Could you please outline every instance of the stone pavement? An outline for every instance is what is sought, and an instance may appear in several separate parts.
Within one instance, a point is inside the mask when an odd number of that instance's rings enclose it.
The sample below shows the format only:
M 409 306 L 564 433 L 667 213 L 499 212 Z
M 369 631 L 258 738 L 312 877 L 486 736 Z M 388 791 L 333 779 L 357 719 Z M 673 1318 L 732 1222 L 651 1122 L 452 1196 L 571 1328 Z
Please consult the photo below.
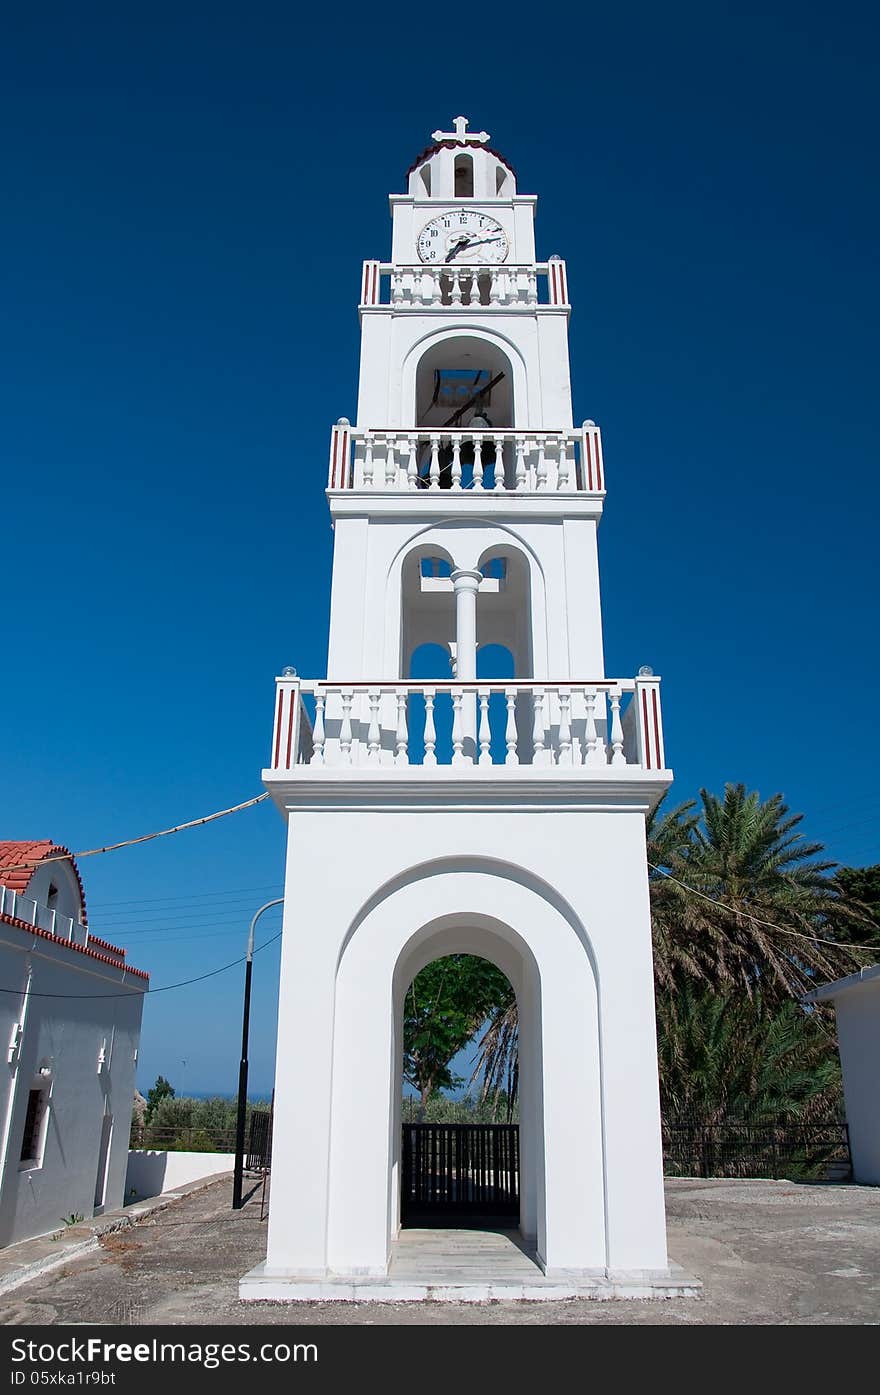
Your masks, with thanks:
M 131 1226 L 99 1235 L 96 1246 L 0 1297 L 0 1325 L 95 1323 L 100 1324 L 386 1325 L 587 1324 L 877 1324 L 880 1319 L 880 1189 L 844 1185 L 824 1186 L 778 1182 L 673 1179 L 666 1184 L 671 1259 L 704 1281 L 702 1298 L 597 1302 L 587 1299 L 533 1303 L 510 1301 L 475 1303 L 240 1303 L 238 1279 L 265 1257 L 265 1224 L 259 1220 L 259 1195 L 254 1195 L 240 1213 L 230 1211 L 231 1183 L 227 1178 L 175 1200 Z M 9 1249 L 3 1254 L 7 1265 L 17 1257 Z

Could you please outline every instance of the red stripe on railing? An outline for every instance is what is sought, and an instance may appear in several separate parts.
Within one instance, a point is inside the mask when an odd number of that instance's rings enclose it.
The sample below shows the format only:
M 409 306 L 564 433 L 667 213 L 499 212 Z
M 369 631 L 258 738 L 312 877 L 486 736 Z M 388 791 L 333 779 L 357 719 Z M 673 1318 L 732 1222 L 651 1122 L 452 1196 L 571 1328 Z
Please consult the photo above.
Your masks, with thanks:
M 372 278 L 371 299 L 370 303 L 374 305 L 378 303 L 378 263 L 374 262 L 372 268 Z
M 336 486 L 337 461 L 338 433 L 336 429 L 332 427 L 331 434 L 331 457 L 330 480 L 330 488 L 335 490 Z
M 659 728 L 658 697 L 656 686 L 652 691 L 653 720 L 657 766 L 659 769 L 661 765 L 661 748 Z
M 369 263 L 364 261 L 362 276 L 362 285 L 361 302 L 364 304 L 368 303 L 369 268 Z
M 567 284 L 567 276 L 564 262 L 559 264 L 559 269 L 561 296 L 561 303 L 568 303 Z
M 587 467 L 587 487 L 589 491 L 593 492 L 593 467 L 591 437 L 589 432 L 584 432 L 584 443 Z
M 291 758 L 294 716 L 294 694 L 292 690 L 289 690 L 288 697 L 289 706 L 288 711 L 287 753 L 286 769 L 291 769 Z
M 650 743 L 650 737 L 648 724 L 647 693 L 646 689 L 642 688 L 642 705 L 643 727 L 642 725 L 644 743 L 643 754 L 645 761 L 645 769 L 653 769 L 651 756 Z
M 349 465 L 349 457 L 350 453 L 349 444 L 349 434 L 347 430 L 343 430 L 340 434 L 341 438 L 340 461 L 340 488 L 346 488 L 350 487 Z
M 277 769 L 279 764 L 280 747 L 282 720 L 282 715 L 284 696 L 284 689 L 279 689 L 276 720 L 276 727 L 274 747 L 273 769 Z
M 601 442 L 598 430 L 595 437 L 596 445 L 596 459 L 597 489 L 601 492 L 604 488 L 602 461 Z

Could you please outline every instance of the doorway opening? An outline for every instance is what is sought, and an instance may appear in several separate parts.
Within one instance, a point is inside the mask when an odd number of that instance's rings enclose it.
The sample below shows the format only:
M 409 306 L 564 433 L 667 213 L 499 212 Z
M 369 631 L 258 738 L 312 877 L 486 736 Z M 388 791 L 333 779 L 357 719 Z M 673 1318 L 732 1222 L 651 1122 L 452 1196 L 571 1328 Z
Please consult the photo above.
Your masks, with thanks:
M 400 1220 L 403 1227 L 470 1226 L 518 1228 L 521 1208 L 520 1145 L 518 1113 L 518 1049 L 516 993 L 509 979 L 494 963 L 475 954 L 448 954 L 425 965 L 410 982 L 403 1001 L 403 1085 L 402 1116 L 400 1150 Z

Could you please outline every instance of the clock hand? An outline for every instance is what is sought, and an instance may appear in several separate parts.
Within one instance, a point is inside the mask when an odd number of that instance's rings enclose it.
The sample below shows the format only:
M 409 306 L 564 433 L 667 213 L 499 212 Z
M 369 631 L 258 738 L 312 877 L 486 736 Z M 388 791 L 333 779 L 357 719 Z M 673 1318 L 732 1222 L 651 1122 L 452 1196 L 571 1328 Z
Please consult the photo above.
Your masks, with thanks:
M 469 240 L 465 237 L 458 240 L 446 255 L 445 262 L 448 263 L 456 256 L 458 252 L 465 248 L 469 245 Z

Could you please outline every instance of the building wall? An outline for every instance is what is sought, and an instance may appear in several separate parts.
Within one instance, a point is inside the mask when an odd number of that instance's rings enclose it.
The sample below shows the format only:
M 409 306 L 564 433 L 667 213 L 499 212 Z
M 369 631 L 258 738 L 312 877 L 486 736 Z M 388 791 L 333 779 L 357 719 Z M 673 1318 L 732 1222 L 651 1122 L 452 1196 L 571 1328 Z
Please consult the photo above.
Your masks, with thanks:
M 154 1150 L 130 1150 L 125 1188 L 127 1196 L 133 1191 L 138 1199 L 145 1199 L 165 1193 L 200 1179 L 234 1171 L 235 1154 Z
M 6 1068 L 0 1104 L 0 1151 L 0 1245 L 57 1230 L 71 1213 L 93 1216 L 104 1116 L 112 1116 L 103 1210 L 123 1205 L 133 1095 L 145 981 L 9 926 L 0 925 L 0 984 L 20 990 L 20 994 L 0 994 L 0 1041 L 5 1046 L 12 1040 L 16 1023 L 23 1022 L 20 1045 Z M 30 1089 L 50 1090 L 41 1165 L 23 1169 L 20 1159 Z
M 268 1266 L 310 1273 L 383 1273 L 396 1225 L 396 1099 L 400 1092 L 398 1019 L 414 940 L 454 931 L 458 948 L 493 959 L 526 992 L 532 1045 L 523 1062 L 530 1126 L 524 1121 L 524 1155 L 532 1151 L 523 1223 L 548 1271 L 663 1269 L 666 1259 L 649 913 L 643 808 L 565 809 L 556 800 L 494 794 L 486 807 L 450 789 L 423 806 L 366 796 L 362 787 L 349 809 L 341 791 L 332 810 L 317 803 L 293 809 L 290 817 L 273 1150 L 276 1185 L 270 1218 Z M 450 940 L 435 939 L 431 957 L 447 952 Z M 503 963 L 495 942 L 506 944 Z
M 847 1120 L 849 1131 L 854 1181 L 866 1184 L 880 1185 L 880 1055 L 880 978 L 851 987 L 835 999 L 839 1047 L 842 1066 Z

